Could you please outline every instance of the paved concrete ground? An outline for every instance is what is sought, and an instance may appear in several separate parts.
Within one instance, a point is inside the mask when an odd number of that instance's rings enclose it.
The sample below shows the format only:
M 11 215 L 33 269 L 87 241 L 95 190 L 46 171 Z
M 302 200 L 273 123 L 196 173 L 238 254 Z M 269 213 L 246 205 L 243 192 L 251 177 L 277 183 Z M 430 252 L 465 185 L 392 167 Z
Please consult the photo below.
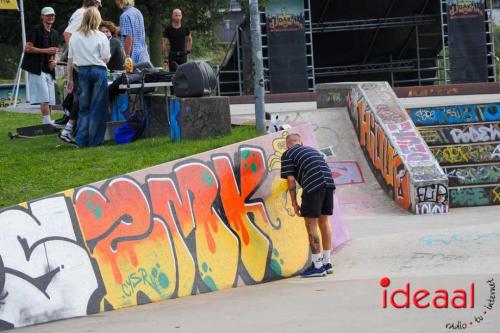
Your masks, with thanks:
M 470 332 L 500 332 L 500 301 L 493 305 L 493 310 L 484 310 L 491 291 L 486 282 L 493 278 L 497 284 L 500 280 L 500 206 L 492 207 L 452 210 L 450 214 L 438 216 L 414 216 L 396 206 L 376 182 L 363 156 L 345 109 L 336 109 L 302 112 L 283 112 L 282 106 L 274 106 L 282 119 L 290 123 L 308 121 L 313 124 L 320 147 L 331 146 L 336 155 L 330 160 L 354 160 L 359 162 L 365 179 L 363 184 L 343 186 L 338 189 L 342 212 L 354 239 L 335 254 L 335 274 L 326 278 L 308 279 L 295 278 L 271 283 L 174 300 L 22 329 L 17 332 L 132 332 L 136 331 L 183 332 L 315 332 L 322 331 L 347 332 L 447 332 L 446 324 L 467 325 Z M 433 294 L 436 289 L 445 289 L 452 293 L 456 289 L 468 289 L 471 282 L 475 283 L 475 307 L 471 309 L 402 309 L 382 309 L 383 288 L 379 284 L 380 277 L 391 277 L 390 292 L 403 287 L 409 281 L 412 291 L 425 287 Z
M 105 313 L 89 317 L 58 322 L 17 330 L 21 332 L 132 332 L 136 331 L 187 332 L 315 332 L 322 330 L 337 332 L 444 332 L 446 323 L 469 323 L 482 314 L 483 322 L 472 324 L 471 332 L 498 332 L 500 325 L 500 304 L 495 304 L 493 310 L 483 314 L 490 290 L 486 282 L 493 277 L 497 283 L 500 279 L 500 208 L 455 209 L 447 216 L 410 217 L 406 216 L 388 218 L 384 216 L 367 220 L 348 220 L 355 238 L 335 255 L 336 273 L 326 278 L 307 279 L 295 278 L 262 285 L 241 288 Z M 471 282 L 475 283 L 475 308 L 463 310 L 408 309 L 400 310 L 382 308 L 382 289 L 379 285 L 379 279 L 386 276 L 393 280 L 389 289 L 403 288 L 406 282 L 411 282 L 411 290 L 426 288 L 431 291 L 442 288 L 452 291 L 459 288 L 468 289 Z M 378 232 L 371 234 L 363 230 L 365 225 Z

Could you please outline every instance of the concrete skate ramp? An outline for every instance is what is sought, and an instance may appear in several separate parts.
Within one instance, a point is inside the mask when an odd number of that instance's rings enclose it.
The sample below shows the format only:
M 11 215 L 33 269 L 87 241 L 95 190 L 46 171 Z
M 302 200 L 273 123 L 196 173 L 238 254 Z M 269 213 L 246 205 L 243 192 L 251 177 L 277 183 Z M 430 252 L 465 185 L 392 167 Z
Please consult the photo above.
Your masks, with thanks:
M 363 178 L 363 183 L 351 184 L 340 184 L 336 178 L 337 186 L 336 194 L 338 198 L 342 215 L 349 219 L 398 215 L 402 216 L 410 214 L 397 205 L 394 201 L 382 188 L 374 176 L 359 144 L 356 132 L 350 120 L 347 108 L 330 108 L 311 111 L 283 112 L 279 113 L 280 119 L 285 123 L 294 125 L 306 122 L 312 125 L 319 148 L 330 148 L 335 156 L 327 156 L 327 160 L 334 173 L 338 162 L 352 161 L 360 167 Z M 348 172 L 352 166 L 347 166 Z
M 303 270 L 309 263 L 309 242 L 302 218 L 295 216 L 289 200 L 286 181 L 280 178 L 281 155 L 286 150 L 285 133 L 280 132 L 164 164 L 18 205 L 0 211 L 0 330 L 91 314 L 185 296 L 271 281 L 292 276 Z M 306 144 L 315 147 L 316 143 L 311 126 L 306 124 L 295 128 Z
M 389 84 L 384 82 L 369 82 L 366 83 L 325 84 L 318 85 L 317 90 L 318 107 L 322 108 L 330 106 L 347 105 L 352 124 L 357 132 L 357 138 L 367 160 L 382 188 L 403 208 L 418 214 L 448 213 L 448 179 L 427 145 L 406 112 L 400 105 L 395 94 Z

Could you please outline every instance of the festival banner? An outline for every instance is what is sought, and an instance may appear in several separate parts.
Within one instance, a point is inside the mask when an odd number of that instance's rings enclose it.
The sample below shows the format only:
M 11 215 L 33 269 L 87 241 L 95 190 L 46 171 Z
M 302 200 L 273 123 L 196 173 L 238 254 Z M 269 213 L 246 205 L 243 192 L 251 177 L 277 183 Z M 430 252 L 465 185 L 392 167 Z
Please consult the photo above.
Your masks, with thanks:
M 484 82 L 488 81 L 488 69 L 486 32 L 485 17 L 485 4 L 484 0 L 447 0 L 448 22 L 449 48 L 450 70 L 451 83 L 463 83 Z
M 307 91 L 308 87 L 306 49 L 304 6 L 303 0 L 270 0 L 268 4 L 266 13 L 267 19 L 269 63 L 270 77 L 270 88 L 272 93 L 281 93 L 300 92 Z
M 15 0 L 0 0 L 0 10 L 18 10 L 17 1 Z

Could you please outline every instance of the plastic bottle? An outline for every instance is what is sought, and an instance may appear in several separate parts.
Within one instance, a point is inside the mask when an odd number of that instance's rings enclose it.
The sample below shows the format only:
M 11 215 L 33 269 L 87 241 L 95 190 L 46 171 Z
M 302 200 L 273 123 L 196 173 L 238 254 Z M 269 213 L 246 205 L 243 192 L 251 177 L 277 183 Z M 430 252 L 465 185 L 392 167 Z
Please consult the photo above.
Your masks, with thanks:
M 132 59 L 129 57 L 128 56 L 125 60 L 124 69 L 126 73 L 132 73 L 133 71 L 134 65 Z

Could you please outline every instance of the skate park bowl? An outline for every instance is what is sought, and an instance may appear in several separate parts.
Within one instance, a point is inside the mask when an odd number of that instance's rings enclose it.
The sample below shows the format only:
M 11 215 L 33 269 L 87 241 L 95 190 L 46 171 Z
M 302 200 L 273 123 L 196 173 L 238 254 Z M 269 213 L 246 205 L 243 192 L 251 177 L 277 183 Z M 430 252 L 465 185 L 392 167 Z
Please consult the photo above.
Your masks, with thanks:
M 31 325 L 80 316 L 158 301 L 271 281 L 296 275 L 309 264 L 309 242 L 302 218 L 295 216 L 287 191 L 287 181 L 280 178 L 281 155 L 286 149 L 286 132 L 279 132 L 93 184 L 0 210 L 0 330 Z M 317 147 L 312 127 L 308 124 L 294 128 L 294 132 L 300 134 L 305 144 Z M 349 238 L 337 231 L 333 241 L 337 247 Z
M 347 108 L 351 122 L 354 126 L 360 146 L 372 172 L 380 185 L 400 207 L 416 214 L 426 214 L 447 213 L 449 208 L 448 195 L 448 178 L 410 118 L 406 111 L 399 103 L 397 97 L 388 83 L 377 82 L 367 83 L 345 83 L 321 84 L 317 86 L 317 102 L 318 108 Z

